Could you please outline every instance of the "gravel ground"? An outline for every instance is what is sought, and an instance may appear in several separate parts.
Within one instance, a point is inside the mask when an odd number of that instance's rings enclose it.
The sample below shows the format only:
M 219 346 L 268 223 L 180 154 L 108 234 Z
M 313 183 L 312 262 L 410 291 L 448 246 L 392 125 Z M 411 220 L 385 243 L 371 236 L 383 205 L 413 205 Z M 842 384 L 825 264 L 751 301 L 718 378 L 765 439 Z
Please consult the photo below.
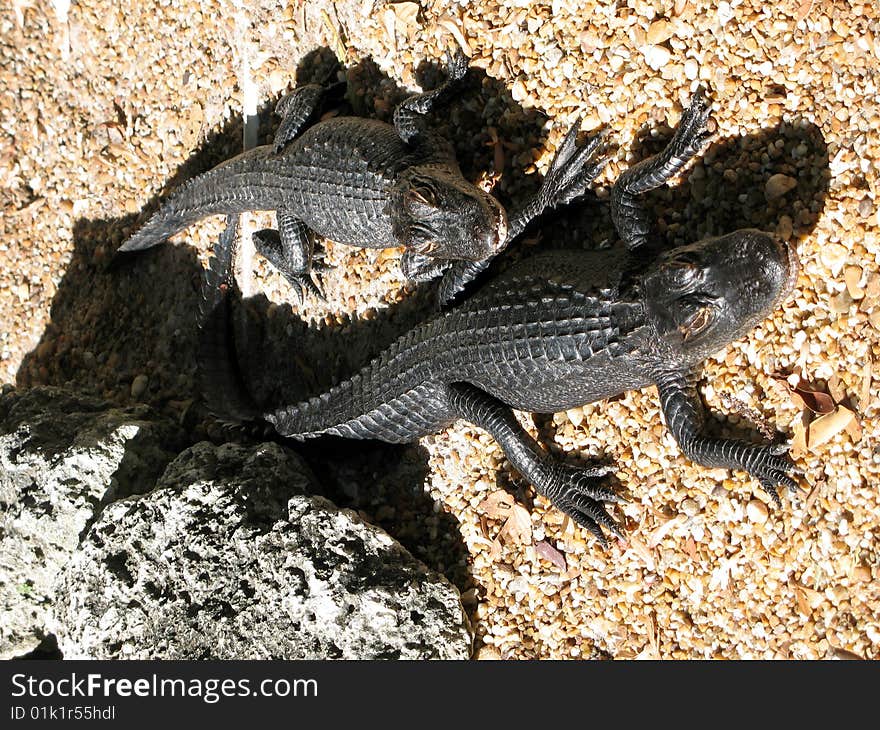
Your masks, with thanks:
M 406 90 L 437 82 L 435 61 L 454 39 L 472 55 L 474 68 L 461 95 L 437 123 L 455 139 L 465 175 L 493 187 L 505 204 L 534 189 L 566 127 L 581 114 L 585 131 L 607 128 L 617 151 L 590 199 L 547 219 L 510 256 L 534 246 L 591 246 L 613 241 L 604 189 L 627 165 L 659 148 L 695 88 L 705 85 L 713 101 L 717 139 L 676 184 L 649 196 L 661 230 L 672 242 L 754 225 L 796 241 L 803 266 L 795 295 L 751 335 L 708 361 L 703 389 L 721 432 L 778 430 L 795 439 L 805 490 L 778 509 L 743 474 L 693 467 L 661 426 L 655 389 L 525 423 L 554 450 L 614 459 L 618 481 L 634 501 L 617 512 L 629 538 L 606 551 L 518 481 L 494 441 L 461 424 L 407 449 L 352 450 L 343 463 L 316 448 L 312 455 L 344 498 L 458 583 L 476 626 L 479 658 L 787 658 L 880 657 L 880 547 L 876 378 L 880 321 L 880 213 L 878 209 L 880 13 L 872 2 L 674 2 L 475 2 L 204 2 L 195 6 L 172 0 L 145 11 L 140 3 L 13 0 L 0 9 L 0 261 L 0 372 L 5 383 L 74 385 L 121 403 L 142 400 L 191 424 L 194 438 L 219 436 L 193 406 L 194 328 L 200 267 L 222 222 L 209 220 L 127 266 L 108 267 L 111 254 L 165 190 L 241 150 L 242 116 L 256 112 L 261 138 L 271 132 L 273 102 L 289 87 L 326 69 L 335 55 L 348 69 L 351 111 L 386 119 Z M 364 251 L 328 243 L 328 305 L 288 306 L 290 291 L 262 260 L 243 265 L 242 286 L 274 328 L 293 336 L 310 321 L 310 348 L 295 352 L 296 372 L 314 384 L 347 369 L 423 311 L 425 297 L 403 286 L 397 268 L 398 251 Z M 512 506 L 499 487 L 513 488 L 525 507 Z M 339 354 L 349 334 L 362 344 Z

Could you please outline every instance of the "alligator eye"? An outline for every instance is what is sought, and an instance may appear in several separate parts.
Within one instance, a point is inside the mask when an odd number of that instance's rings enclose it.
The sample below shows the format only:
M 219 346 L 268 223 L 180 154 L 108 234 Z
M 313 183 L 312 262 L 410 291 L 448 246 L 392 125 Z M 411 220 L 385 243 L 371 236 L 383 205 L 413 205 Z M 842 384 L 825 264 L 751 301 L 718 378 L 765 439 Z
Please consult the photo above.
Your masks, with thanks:
M 414 204 L 432 207 L 437 207 L 437 200 L 434 191 L 428 187 L 422 185 L 410 187 L 406 193 L 406 202 L 409 204 Z
M 713 311 L 710 306 L 703 306 L 686 321 L 679 329 L 682 335 L 684 341 L 696 336 L 708 327 L 712 320 Z
M 696 279 L 698 271 L 698 267 L 689 262 L 673 261 L 667 266 L 669 286 L 675 291 L 680 291 L 685 289 Z

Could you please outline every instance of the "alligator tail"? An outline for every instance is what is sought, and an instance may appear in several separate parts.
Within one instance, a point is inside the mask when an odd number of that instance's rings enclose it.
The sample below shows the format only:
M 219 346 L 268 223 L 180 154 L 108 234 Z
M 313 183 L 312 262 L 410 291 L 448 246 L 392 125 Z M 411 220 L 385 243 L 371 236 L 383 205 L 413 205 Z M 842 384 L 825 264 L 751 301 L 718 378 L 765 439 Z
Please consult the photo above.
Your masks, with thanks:
M 167 238 L 206 217 L 217 214 L 241 213 L 250 210 L 275 210 L 280 202 L 278 185 L 266 185 L 267 176 L 261 173 L 270 147 L 262 146 L 247 151 L 189 180 L 173 191 L 158 211 L 117 250 L 121 252 L 140 251 L 163 243 Z
M 238 227 L 238 215 L 228 215 L 226 228 L 220 236 L 206 270 L 199 310 L 198 381 L 203 400 L 210 413 L 225 423 L 240 423 L 259 419 L 260 412 L 246 386 L 240 367 L 235 345 L 233 318 L 233 295 L 236 289 L 233 267 Z

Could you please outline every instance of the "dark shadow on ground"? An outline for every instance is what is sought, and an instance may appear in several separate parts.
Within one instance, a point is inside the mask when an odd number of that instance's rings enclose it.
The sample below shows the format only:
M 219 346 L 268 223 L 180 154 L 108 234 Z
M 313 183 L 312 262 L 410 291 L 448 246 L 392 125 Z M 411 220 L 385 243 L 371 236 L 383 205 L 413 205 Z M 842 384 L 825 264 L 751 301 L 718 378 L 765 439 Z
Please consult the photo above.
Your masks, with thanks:
M 163 198 L 178 185 L 241 152 L 243 120 L 236 116 L 206 137 L 138 214 L 105 219 L 79 219 L 74 226 L 74 253 L 52 303 L 50 322 L 37 347 L 25 357 L 17 376 L 17 386 L 55 385 L 98 396 L 121 406 L 143 401 L 183 425 L 191 441 L 254 440 L 247 432 L 220 429 L 200 406 L 196 386 L 197 326 L 202 270 L 194 249 L 182 241 L 123 258 L 113 256 L 119 245 L 158 208 Z M 342 506 L 362 510 L 431 567 L 446 573 L 463 592 L 471 587 L 467 555 L 456 520 L 437 507 L 425 486 L 428 473 L 427 453 L 420 447 L 325 439 L 295 446 L 325 483 L 328 495 Z M 352 372 L 429 313 L 433 300 L 428 288 L 418 288 L 396 307 L 380 311 L 369 320 L 350 320 L 342 313 L 330 325 L 320 319 L 307 323 L 288 306 L 257 297 L 247 304 L 255 325 L 248 342 L 257 343 L 251 356 L 276 365 L 271 377 L 254 384 L 264 398 L 322 389 Z M 533 158 L 532 151 L 544 145 L 546 115 L 520 106 L 501 83 L 474 67 L 448 110 L 436 114 L 437 129 L 453 141 L 464 175 L 474 181 L 482 174 L 501 176 L 495 192 L 505 205 L 525 197 L 540 185 L 540 175 L 523 175 Z M 371 59 L 365 58 L 339 76 L 348 80 L 348 92 L 330 110 L 340 114 L 350 113 L 391 121 L 394 106 L 410 93 L 381 72 Z M 336 61 L 329 48 L 318 48 L 305 57 L 297 72 L 297 85 L 327 78 Z M 273 114 L 278 98 L 266 99 L 258 111 L 260 144 L 270 142 L 278 120 Z M 440 82 L 441 64 L 426 62 L 417 69 L 417 79 L 428 87 Z M 272 344 L 293 342 L 291 360 Z M 492 134 L 505 146 L 503 156 L 496 150 Z

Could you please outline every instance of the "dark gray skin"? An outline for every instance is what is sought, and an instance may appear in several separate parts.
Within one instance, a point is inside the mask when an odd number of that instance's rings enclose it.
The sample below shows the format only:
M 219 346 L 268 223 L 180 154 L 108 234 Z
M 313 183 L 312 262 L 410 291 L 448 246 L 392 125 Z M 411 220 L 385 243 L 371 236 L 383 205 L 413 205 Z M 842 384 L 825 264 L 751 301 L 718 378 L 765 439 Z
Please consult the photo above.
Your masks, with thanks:
M 786 447 L 712 438 L 704 432 L 704 410 L 694 383 L 702 361 L 750 331 L 781 303 L 793 286 L 799 265 L 794 251 L 768 234 L 750 228 L 660 253 L 645 250 L 640 206 L 630 191 L 643 188 L 647 180 L 669 179 L 702 145 L 708 110 L 700 96 L 685 113 L 679 130 L 665 151 L 635 167 L 615 185 L 615 222 L 625 245 L 608 251 L 552 251 L 526 259 L 485 284 L 473 296 L 410 331 L 352 378 L 307 401 L 264 409 L 255 409 L 231 365 L 228 323 L 224 322 L 232 281 L 229 236 L 222 246 L 228 258 L 214 262 L 208 278 L 206 312 L 214 314 L 203 329 L 205 399 L 217 413 L 238 419 L 258 417 L 272 424 L 279 434 L 299 440 L 329 434 L 351 438 L 406 442 L 439 431 L 461 418 L 484 429 L 496 439 L 514 468 L 533 484 L 538 492 L 605 543 L 602 526 L 620 538 L 619 530 L 602 503 L 621 500 L 600 481 L 610 467 L 581 468 L 563 463 L 546 453 L 517 422 L 512 409 L 542 413 L 558 412 L 651 385 L 657 386 L 666 424 L 685 455 L 701 465 L 742 470 L 756 478 L 778 503 L 777 485 L 797 489 Z
M 604 165 L 604 159 L 585 166 L 598 147 L 598 140 L 575 150 L 573 142 L 577 129 L 569 133 L 572 143 L 558 154 L 540 190 L 509 218 L 500 202 L 462 177 L 451 144 L 427 128 L 425 114 L 447 99 L 467 70 L 468 59 L 460 50 L 448 56 L 447 81 L 438 89 L 408 98 L 395 109 L 393 126 L 379 121 L 353 117 L 330 118 L 303 130 L 320 105 L 325 90 L 315 84 L 302 87 L 278 102 L 282 120 L 273 144 L 254 148 L 191 180 L 172 193 L 161 209 L 118 250 L 124 252 L 146 250 L 206 216 L 258 210 L 275 210 L 279 230 L 265 229 L 254 234 L 255 247 L 294 285 L 294 292 L 322 294 L 313 272 L 313 233 L 347 245 L 376 248 L 406 247 L 400 268 L 407 279 L 421 282 L 437 276 L 454 260 L 478 261 L 493 255 L 547 207 L 563 204 L 582 194 Z

